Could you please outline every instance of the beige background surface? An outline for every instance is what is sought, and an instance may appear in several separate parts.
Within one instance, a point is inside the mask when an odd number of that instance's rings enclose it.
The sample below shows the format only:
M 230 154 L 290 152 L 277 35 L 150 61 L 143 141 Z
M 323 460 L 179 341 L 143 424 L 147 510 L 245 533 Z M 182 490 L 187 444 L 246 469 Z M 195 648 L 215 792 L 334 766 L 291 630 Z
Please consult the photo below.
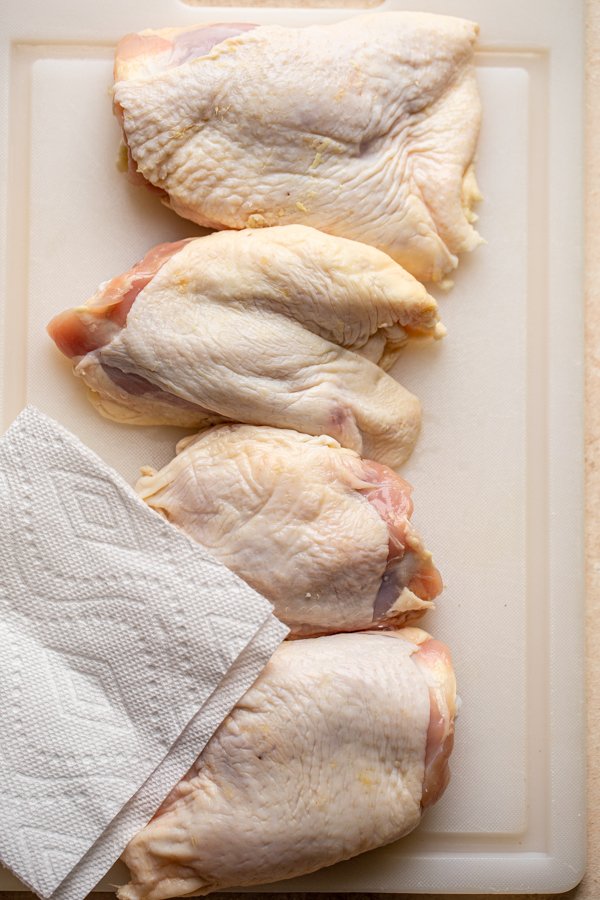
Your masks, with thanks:
M 600 518 L 595 515 L 600 506 L 600 0 L 587 0 L 586 55 L 586 74 L 585 249 L 586 266 L 585 289 L 586 333 L 586 483 L 587 663 L 588 771 L 588 862 L 586 875 L 578 887 L 561 896 L 574 900 L 600 900 L 600 655 L 595 652 L 600 640 Z M 265 899 L 319 900 L 330 895 L 322 894 L 240 894 L 227 894 L 231 900 Z M 364 900 L 381 897 L 397 900 L 417 900 L 425 895 L 407 895 L 350 894 L 345 896 L 352 900 Z M 426 895 L 432 900 L 482 900 L 484 895 Z M 1 900 L 26 900 L 28 893 L 3 892 Z M 93 895 L 93 900 L 114 900 L 114 894 L 100 893 Z M 520 900 L 530 895 L 505 895 L 508 900 Z M 547 900 L 555 895 L 536 895 Z M 345 5 L 335 2 L 326 5 Z

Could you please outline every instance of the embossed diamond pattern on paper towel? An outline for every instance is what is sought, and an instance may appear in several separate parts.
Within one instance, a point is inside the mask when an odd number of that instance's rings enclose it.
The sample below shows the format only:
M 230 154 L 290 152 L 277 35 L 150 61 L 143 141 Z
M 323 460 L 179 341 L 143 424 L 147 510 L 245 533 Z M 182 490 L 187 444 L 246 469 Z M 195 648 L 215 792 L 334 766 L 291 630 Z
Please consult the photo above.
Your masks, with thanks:
M 119 493 L 115 486 L 98 478 L 87 476 L 75 476 L 71 473 L 60 471 L 50 473 L 59 503 L 63 506 L 67 519 L 76 535 L 81 540 L 103 543 L 135 550 L 139 549 L 137 535 L 127 510 L 120 502 Z
M 69 871 L 77 862 L 85 850 L 85 843 L 82 841 L 76 842 L 71 835 L 33 827 L 23 827 L 18 837 L 23 855 L 35 861 L 36 873 L 39 879 L 45 881 L 62 880 L 61 874 L 65 869 Z
M 40 895 L 66 899 L 85 896 L 184 773 L 235 702 L 256 677 L 287 630 L 278 624 L 266 632 L 265 624 L 272 621 L 270 604 L 141 502 L 121 478 L 59 426 L 32 408 L 22 413 L 0 442 L 0 647 L 0 859 Z M 233 679 L 221 703 L 219 690 L 231 667 L 259 633 L 264 635 L 260 648 L 245 664 L 243 679 Z
M 126 706 L 116 678 L 110 664 L 101 660 L 74 654 L 63 654 L 59 659 L 55 658 L 51 670 L 59 709 L 63 717 L 72 717 L 76 720 L 89 719 L 95 722 L 105 722 L 113 728 L 126 728 L 128 724 Z

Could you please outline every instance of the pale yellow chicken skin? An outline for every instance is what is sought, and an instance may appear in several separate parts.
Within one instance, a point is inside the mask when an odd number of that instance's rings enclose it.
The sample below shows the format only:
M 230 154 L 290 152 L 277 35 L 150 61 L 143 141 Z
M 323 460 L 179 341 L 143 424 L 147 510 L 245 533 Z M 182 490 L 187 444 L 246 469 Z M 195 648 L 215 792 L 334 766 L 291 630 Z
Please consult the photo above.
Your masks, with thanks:
M 306 873 L 400 838 L 419 823 L 423 808 L 436 801 L 446 786 L 454 726 L 456 687 L 448 650 L 419 629 L 388 632 L 337 635 L 282 643 L 257 681 L 217 731 L 190 772 L 169 797 L 155 818 L 130 843 L 123 857 L 131 872 L 131 882 L 118 890 L 119 900 L 150 900 L 259 884 Z
M 421 617 L 442 589 L 441 578 L 421 540 L 411 524 L 412 505 L 410 485 L 385 466 L 363 459 L 327 436 L 312 437 L 292 431 L 261 426 L 229 425 L 216 427 L 179 443 L 177 456 L 159 472 L 146 469 L 137 486 L 138 493 L 152 507 L 210 551 L 274 604 L 276 614 L 297 635 L 361 630 L 376 627 L 396 627 Z
M 199 428 L 227 420 L 289 428 L 312 435 L 327 434 L 361 455 L 397 468 L 409 455 L 418 435 L 421 417 L 419 400 L 384 372 L 410 337 L 440 337 L 443 333 L 436 303 L 421 284 L 386 255 L 367 245 L 327 235 L 297 224 L 258 230 L 218 232 L 204 237 L 155 248 L 131 270 L 107 283 L 84 305 L 55 317 L 48 330 L 60 349 L 74 361 L 74 372 L 85 381 L 99 410 L 111 418 L 135 424 L 168 424 Z
M 457 254 L 473 249 L 481 240 L 473 227 L 475 202 L 480 199 L 473 168 L 480 119 L 480 105 L 472 57 L 478 27 L 467 20 L 419 13 L 381 12 L 323 25 L 295 28 L 227 24 L 145 31 L 122 39 L 116 51 L 114 98 L 129 154 L 131 170 L 163 192 L 163 200 L 180 215 L 211 228 L 239 228 L 298 223 L 371 244 L 385 251 L 422 281 L 439 281 L 457 265 Z
M 473 165 L 481 114 L 472 55 L 478 26 L 462 19 L 416 13 L 388 12 L 303 28 L 220 25 L 143 32 L 123 38 L 116 52 L 114 99 L 128 149 L 131 171 L 164 192 L 164 201 L 179 214 L 211 228 L 240 228 L 300 223 L 381 248 L 422 281 L 438 281 L 457 265 L 457 253 L 474 248 L 481 241 L 472 224 L 479 195 Z

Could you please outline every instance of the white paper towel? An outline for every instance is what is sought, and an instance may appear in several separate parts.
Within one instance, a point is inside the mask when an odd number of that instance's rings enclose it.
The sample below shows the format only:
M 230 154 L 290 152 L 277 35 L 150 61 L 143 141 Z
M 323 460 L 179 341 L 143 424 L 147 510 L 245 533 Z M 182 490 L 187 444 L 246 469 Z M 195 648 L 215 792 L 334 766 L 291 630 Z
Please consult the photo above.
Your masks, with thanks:
M 42 897 L 78 900 L 93 887 L 195 759 L 227 713 L 252 683 L 288 630 L 273 617 L 269 603 L 139 500 L 126 483 L 74 437 L 34 408 L 26 409 L 0 441 L 0 819 L 0 860 Z

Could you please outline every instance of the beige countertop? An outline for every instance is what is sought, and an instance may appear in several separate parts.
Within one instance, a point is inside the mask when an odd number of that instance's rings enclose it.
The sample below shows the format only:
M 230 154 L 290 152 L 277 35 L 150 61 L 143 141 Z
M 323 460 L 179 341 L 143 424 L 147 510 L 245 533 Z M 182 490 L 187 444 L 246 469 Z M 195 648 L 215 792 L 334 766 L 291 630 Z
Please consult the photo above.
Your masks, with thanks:
M 561 896 L 575 900 L 600 900 L 600 753 L 598 746 L 600 735 L 600 655 L 595 652 L 600 642 L 600 518 L 594 514 L 600 507 L 600 0 L 587 0 L 586 59 L 586 89 L 585 182 L 586 186 L 585 237 L 586 274 L 585 281 L 586 345 L 586 565 L 587 602 L 586 617 L 587 642 L 588 785 L 588 861 L 586 875 L 578 887 Z M 397 894 L 393 895 L 347 894 L 348 900 L 358 900 L 383 896 L 400 900 L 416 900 L 424 895 Z M 231 900 L 246 900 L 250 897 L 261 897 L 265 900 L 280 900 L 290 894 L 255 894 L 227 894 Z M 433 900 L 481 900 L 484 895 L 427 895 Z M 318 900 L 328 894 L 293 894 L 294 900 Z M 4 892 L 1 900 L 25 900 L 27 892 L 16 893 Z M 93 894 L 94 900 L 114 900 L 114 894 Z M 517 900 L 531 895 L 502 895 L 509 900 Z M 557 895 L 537 895 L 549 899 Z

